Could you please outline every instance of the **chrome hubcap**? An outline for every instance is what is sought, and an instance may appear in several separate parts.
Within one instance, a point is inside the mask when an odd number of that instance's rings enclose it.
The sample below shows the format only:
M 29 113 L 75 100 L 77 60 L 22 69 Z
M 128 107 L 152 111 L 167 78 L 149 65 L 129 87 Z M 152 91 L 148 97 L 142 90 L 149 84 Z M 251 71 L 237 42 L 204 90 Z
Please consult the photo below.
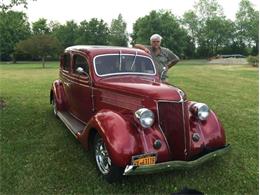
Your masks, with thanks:
M 96 162 L 98 166 L 98 167 L 102 174 L 108 174 L 111 166 L 111 160 L 108 155 L 108 153 L 104 144 L 101 138 L 99 139 L 98 139 L 95 150 L 95 154 Z

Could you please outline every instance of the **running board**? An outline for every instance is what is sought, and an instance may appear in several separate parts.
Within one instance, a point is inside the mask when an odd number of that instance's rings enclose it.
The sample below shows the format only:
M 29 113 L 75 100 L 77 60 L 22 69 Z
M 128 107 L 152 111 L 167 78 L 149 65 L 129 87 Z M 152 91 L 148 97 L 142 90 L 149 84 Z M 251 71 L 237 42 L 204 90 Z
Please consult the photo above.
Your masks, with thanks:
M 73 117 L 70 113 L 66 112 L 57 112 L 58 117 L 62 120 L 67 127 L 75 137 L 77 137 L 76 134 L 84 130 L 85 125 L 81 122 Z

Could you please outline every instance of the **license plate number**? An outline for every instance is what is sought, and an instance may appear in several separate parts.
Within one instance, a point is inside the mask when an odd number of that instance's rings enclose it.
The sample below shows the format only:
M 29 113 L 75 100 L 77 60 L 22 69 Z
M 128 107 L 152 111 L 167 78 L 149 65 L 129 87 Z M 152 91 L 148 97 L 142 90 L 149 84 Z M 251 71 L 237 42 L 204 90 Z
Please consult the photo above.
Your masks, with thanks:
M 132 159 L 132 164 L 137 166 L 148 165 L 152 165 L 156 163 L 156 154 L 144 154 L 146 155 L 142 155 L 134 156 Z

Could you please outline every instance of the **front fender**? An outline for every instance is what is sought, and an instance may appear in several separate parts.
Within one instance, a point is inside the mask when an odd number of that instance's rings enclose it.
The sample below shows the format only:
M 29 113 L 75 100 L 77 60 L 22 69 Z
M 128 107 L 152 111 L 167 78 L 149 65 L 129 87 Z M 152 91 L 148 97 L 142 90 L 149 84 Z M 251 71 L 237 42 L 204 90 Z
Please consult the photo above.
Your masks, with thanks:
M 207 148 L 214 148 L 223 147 L 226 143 L 225 133 L 223 127 L 221 123 L 218 119 L 215 113 L 211 110 L 208 119 L 204 122 L 200 122 L 199 125 L 204 138 L 204 143 Z
M 126 118 L 119 113 L 107 109 L 103 109 L 96 113 L 89 122 L 87 126 L 81 135 L 78 135 L 78 138 L 81 143 L 87 147 L 88 147 L 88 142 L 91 129 L 95 129 L 103 139 L 107 148 L 109 155 L 111 159 L 114 164 L 120 167 L 124 167 L 130 163 L 131 158 L 133 154 L 139 154 L 142 150 L 142 144 L 137 143 L 141 143 L 140 139 L 138 135 L 137 130 L 134 125 L 129 122 Z
M 224 130 L 221 123 L 218 119 L 215 113 L 211 110 L 209 116 L 206 121 L 201 121 L 197 119 L 194 117 L 190 117 L 190 135 L 191 141 L 190 139 L 191 152 L 191 156 L 194 156 L 208 149 L 215 149 L 223 147 L 226 145 L 226 139 Z M 199 141 L 195 142 L 191 137 L 195 134 L 194 133 L 198 133 L 200 137 Z

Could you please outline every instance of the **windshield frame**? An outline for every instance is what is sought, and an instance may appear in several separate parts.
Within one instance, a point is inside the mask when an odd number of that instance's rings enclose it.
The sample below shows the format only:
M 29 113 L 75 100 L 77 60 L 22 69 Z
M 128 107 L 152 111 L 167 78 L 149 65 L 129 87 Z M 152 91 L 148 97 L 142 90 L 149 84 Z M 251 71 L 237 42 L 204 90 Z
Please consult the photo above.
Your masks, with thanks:
M 153 76 L 157 75 L 157 71 L 154 63 L 151 57 L 143 55 L 137 54 L 138 55 L 134 54 L 130 54 L 126 53 L 128 54 L 116 53 L 111 53 L 109 54 L 104 54 L 96 55 L 93 60 L 94 70 L 96 75 L 99 77 L 113 76 L 118 75 L 140 75 Z M 149 73 L 133 72 L 123 72 L 115 73 L 103 74 L 101 75 L 97 73 L 96 66 L 96 59 L 97 57 L 108 56 L 120 56 L 120 59 L 123 55 L 130 56 L 142 57 L 147 58 L 151 61 L 154 69 L 154 73 Z

